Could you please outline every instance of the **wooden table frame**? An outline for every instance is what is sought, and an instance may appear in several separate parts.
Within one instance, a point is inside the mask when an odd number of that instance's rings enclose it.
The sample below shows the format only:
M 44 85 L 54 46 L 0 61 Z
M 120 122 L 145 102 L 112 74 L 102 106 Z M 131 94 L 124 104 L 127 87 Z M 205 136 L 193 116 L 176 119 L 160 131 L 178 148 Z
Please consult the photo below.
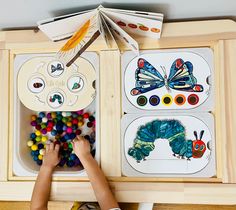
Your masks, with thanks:
M 236 136 L 234 130 L 236 126 L 236 114 L 234 106 L 236 99 L 236 90 L 234 62 L 236 57 L 236 23 L 231 20 L 216 20 L 212 21 L 200 21 L 169 23 L 164 23 L 162 37 L 159 41 L 136 36 L 141 49 L 159 49 L 203 47 L 211 47 L 214 52 L 215 82 L 215 109 L 213 113 L 215 117 L 216 143 L 217 176 L 213 178 L 138 178 L 123 177 L 121 173 L 120 120 L 122 116 L 121 101 L 121 85 L 120 52 L 115 48 L 107 49 L 103 40 L 99 39 L 87 50 L 99 52 L 100 59 L 100 132 L 101 154 L 101 167 L 107 176 L 119 202 L 144 202 L 167 203 L 216 204 L 236 204 Z M 16 177 L 12 172 L 12 134 L 13 112 L 12 93 L 13 87 L 12 74 L 14 55 L 22 53 L 44 53 L 57 51 L 63 42 L 52 43 L 40 31 L 26 30 L 0 32 L 0 110 L 1 114 L 0 127 L 0 200 L 29 200 L 31 195 L 35 177 Z M 79 178 L 56 177 L 53 182 L 52 187 L 51 200 L 96 200 L 87 178 Z M 121 53 L 127 49 L 122 44 Z

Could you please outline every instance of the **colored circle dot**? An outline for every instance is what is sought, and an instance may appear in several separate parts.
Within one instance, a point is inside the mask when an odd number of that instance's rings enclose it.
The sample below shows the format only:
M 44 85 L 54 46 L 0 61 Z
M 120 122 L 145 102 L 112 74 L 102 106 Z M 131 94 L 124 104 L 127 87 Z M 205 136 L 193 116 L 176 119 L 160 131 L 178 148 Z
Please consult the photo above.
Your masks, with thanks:
M 199 97 L 195 94 L 191 94 L 187 97 L 189 98 L 187 99 L 189 104 L 192 105 L 196 105 L 199 101 Z
M 139 96 L 137 99 L 137 104 L 140 106 L 145 106 L 147 103 L 147 98 L 144 96 Z
M 171 96 L 168 94 L 169 95 L 164 95 L 162 98 L 162 103 L 167 106 L 171 105 L 173 100 Z
M 157 106 L 160 102 L 160 98 L 156 95 L 152 95 L 149 99 L 149 103 L 153 106 Z
M 183 105 L 186 101 L 186 97 L 184 95 L 180 94 L 179 94 L 177 95 L 176 95 L 174 100 L 177 105 Z

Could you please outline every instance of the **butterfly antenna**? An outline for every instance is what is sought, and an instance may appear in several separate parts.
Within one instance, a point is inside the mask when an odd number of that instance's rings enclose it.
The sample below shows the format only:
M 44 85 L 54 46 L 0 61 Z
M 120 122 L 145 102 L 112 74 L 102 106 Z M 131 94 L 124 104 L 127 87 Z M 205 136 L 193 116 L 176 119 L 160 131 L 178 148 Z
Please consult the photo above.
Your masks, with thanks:
M 197 133 L 198 132 L 194 131 L 194 135 L 197 140 L 198 138 Z

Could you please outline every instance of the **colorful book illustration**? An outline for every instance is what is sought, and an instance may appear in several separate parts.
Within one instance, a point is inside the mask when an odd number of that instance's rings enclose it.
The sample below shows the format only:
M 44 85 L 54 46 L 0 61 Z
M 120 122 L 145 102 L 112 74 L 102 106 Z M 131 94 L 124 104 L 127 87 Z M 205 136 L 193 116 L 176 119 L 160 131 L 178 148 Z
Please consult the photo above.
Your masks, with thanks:
M 106 8 L 100 5 L 98 8 L 58 17 L 41 21 L 38 22 L 38 26 L 52 41 L 61 41 L 59 40 L 69 39 L 57 54 L 57 58 L 68 66 L 70 66 L 93 42 L 101 35 L 105 40 L 107 47 L 112 47 L 114 42 L 118 39 L 137 54 L 139 54 L 139 47 L 137 41 L 132 37 L 137 35 L 156 39 L 160 38 L 162 28 L 163 14 L 137 11 L 125 10 Z

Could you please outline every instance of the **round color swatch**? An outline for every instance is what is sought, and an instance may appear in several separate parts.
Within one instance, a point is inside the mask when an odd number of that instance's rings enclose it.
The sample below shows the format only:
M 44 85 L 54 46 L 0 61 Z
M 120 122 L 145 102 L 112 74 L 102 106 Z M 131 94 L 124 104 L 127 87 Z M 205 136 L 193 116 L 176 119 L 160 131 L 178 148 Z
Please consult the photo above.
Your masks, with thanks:
M 189 104 L 191 105 L 195 105 L 199 102 L 199 98 L 196 94 L 192 94 L 188 96 L 188 100 L 187 98 Z
M 177 105 L 183 105 L 186 101 L 186 97 L 183 95 L 181 94 L 179 94 L 175 96 L 174 100 Z
M 140 106 L 145 106 L 147 103 L 147 98 L 144 96 L 139 96 L 137 99 L 137 104 Z
M 168 95 L 164 95 L 162 98 L 162 103 L 167 106 L 171 105 L 173 101 L 173 97 L 172 99 L 171 95 L 167 94 Z
M 149 99 L 149 103 L 153 106 L 157 106 L 160 102 L 160 98 L 156 95 L 152 95 Z

